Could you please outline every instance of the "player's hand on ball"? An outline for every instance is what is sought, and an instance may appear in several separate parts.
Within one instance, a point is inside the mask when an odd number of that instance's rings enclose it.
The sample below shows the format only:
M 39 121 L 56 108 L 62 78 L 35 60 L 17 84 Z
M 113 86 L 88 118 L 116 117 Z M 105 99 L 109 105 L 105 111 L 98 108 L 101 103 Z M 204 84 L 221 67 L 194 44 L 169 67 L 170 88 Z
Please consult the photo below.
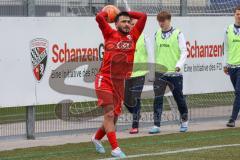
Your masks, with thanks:
M 180 72 L 181 68 L 180 70 L 180 67 L 176 67 L 175 71 L 178 72 Z
M 228 75 L 229 74 L 228 67 L 224 67 L 224 73 Z
M 116 16 L 118 16 L 116 15 L 120 13 L 120 11 L 116 6 L 112 5 L 109 5 L 105 6 L 102 10 L 102 11 L 107 13 L 108 14 L 107 18 L 107 22 L 109 23 L 113 23 L 115 19 Z

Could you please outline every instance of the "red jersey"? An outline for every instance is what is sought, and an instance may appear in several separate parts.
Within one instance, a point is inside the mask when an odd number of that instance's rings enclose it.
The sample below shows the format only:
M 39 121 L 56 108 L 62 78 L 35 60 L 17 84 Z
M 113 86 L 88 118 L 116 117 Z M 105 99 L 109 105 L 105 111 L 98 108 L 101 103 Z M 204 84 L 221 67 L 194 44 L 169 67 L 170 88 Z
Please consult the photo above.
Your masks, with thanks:
M 104 39 L 105 49 L 104 53 L 103 60 L 99 73 L 101 75 L 113 78 L 126 78 L 130 76 L 131 74 L 133 64 L 134 56 L 136 45 L 136 43 L 143 30 L 144 29 L 147 17 L 145 13 L 137 12 L 128 12 L 131 18 L 136 19 L 138 20 L 136 24 L 132 29 L 128 35 L 122 33 L 116 30 L 112 29 L 110 25 L 108 24 L 106 20 L 107 14 L 106 12 L 101 12 L 97 14 L 96 19 L 102 32 Z

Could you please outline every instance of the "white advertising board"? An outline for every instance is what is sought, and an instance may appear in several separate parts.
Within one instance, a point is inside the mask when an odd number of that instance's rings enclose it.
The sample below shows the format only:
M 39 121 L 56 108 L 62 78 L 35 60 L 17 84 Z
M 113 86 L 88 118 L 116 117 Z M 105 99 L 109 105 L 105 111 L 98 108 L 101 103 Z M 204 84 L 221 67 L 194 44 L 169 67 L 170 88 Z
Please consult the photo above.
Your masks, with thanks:
M 90 101 L 95 100 L 94 95 L 94 77 L 98 70 L 104 50 L 103 45 L 103 38 L 94 17 L 62 18 L 57 17 L 51 18 L 33 18 L 35 17 L 24 18 L 20 17 L 8 18 L 2 17 L 0 21 L 1 36 L 0 37 L 0 71 L 1 75 L 0 84 L 0 107 L 7 107 L 46 104 L 58 103 L 64 100 L 68 99 L 75 102 Z M 232 91 L 233 89 L 228 76 L 224 75 L 222 68 L 223 54 L 222 56 L 224 30 L 229 24 L 233 23 L 232 17 L 175 17 L 173 20 L 173 26 L 179 28 L 184 34 L 187 41 L 188 53 L 188 58 L 185 65 L 182 69 L 184 77 L 184 94 L 190 94 L 221 92 Z M 155 17 L 149 17 L 145 28 L 144 33 L 152 37 L 158 28 L 158 24 Z

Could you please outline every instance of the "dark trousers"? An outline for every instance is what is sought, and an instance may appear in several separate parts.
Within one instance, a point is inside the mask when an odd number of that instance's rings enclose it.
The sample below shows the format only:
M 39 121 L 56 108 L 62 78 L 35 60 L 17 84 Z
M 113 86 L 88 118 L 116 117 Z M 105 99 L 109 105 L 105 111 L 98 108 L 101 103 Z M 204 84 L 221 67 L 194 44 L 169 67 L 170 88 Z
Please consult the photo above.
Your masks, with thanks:
M 235 97 L 233 107 L 231 118 L 232 119 L 235 121 L 237 119 L 240 108 L 240 68 L 229 68 L 229 72 L 230 78 L 234 88 Z
M 139 126 L 139 122 L 141 115 L 140 117 L 141 103 L 141 95 L 143 88 L 145 80 L 145 76 L 139 76 L 141 77 L 136 77 L 128 79 L 125 82 L 125 89 L 124 100 L 124 104 L 130 113 L 132 113 L 133 117 L 132 128 L 138 128 Z
M 160 127 L 162 111 L 163 111 L 163 97 L 167 86 L 169 86 L 170 89 L 177 104 L 179 112 L 180 112 L 181 120 L 185 121 L 188 120 L 188 110 L 185 98 L 183 94 L 183 77 L 181 76 L 166 76 L 162 74 L 158 73 L 156 73 L 154 85 L 154 91 L 155 95 L 154 102 L 154 125 L 158 126 Z

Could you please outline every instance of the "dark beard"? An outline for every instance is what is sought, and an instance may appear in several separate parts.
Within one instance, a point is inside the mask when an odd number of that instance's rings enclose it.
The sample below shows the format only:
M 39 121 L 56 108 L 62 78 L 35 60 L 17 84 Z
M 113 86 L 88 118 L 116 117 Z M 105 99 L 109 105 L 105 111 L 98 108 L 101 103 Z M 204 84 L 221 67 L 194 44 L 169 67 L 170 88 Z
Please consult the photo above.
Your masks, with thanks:
M 123 34 L 126 35 L 130 33 L 128 32 L 126 32 L 121 29 L 123 28 L 118 28 L 118 31 Z

